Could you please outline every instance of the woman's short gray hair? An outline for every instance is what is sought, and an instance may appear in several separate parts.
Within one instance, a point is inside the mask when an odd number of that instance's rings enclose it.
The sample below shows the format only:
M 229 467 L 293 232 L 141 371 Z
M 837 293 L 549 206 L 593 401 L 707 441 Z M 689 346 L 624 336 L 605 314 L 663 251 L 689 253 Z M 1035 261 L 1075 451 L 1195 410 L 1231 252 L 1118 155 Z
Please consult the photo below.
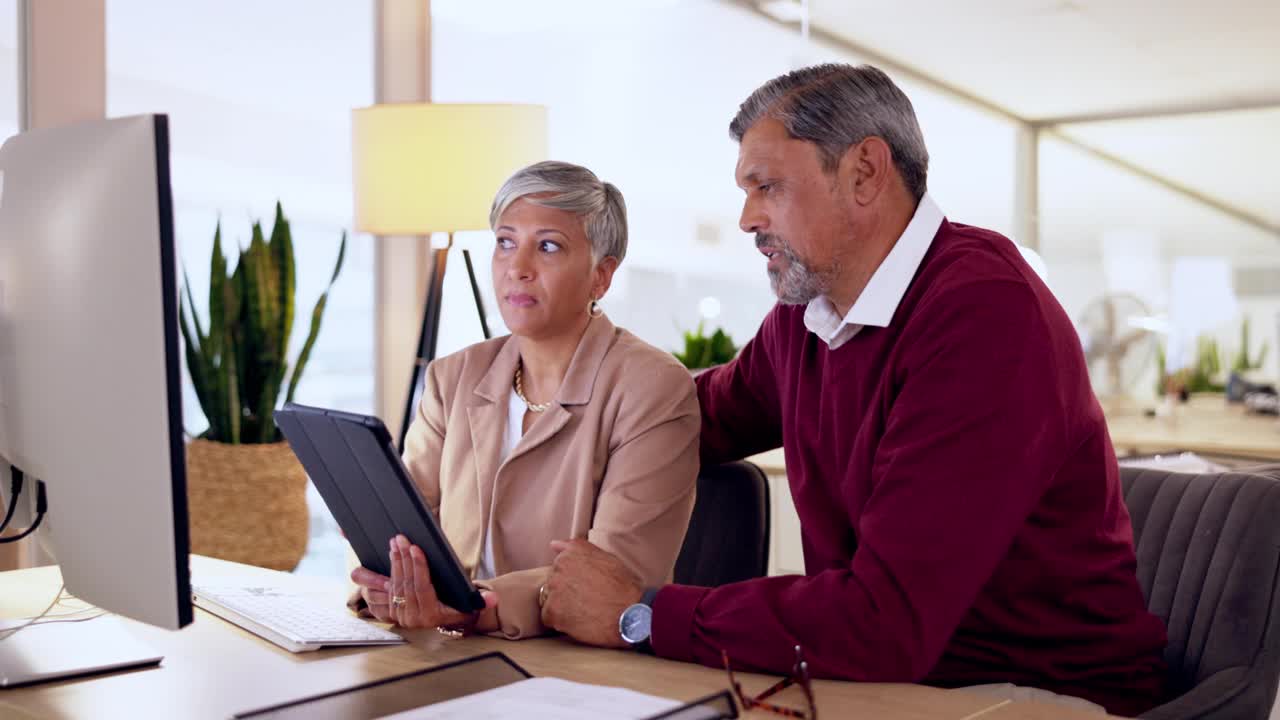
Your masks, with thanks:
M 585 233 L 592 248 L 593 259 L 597 261 L 606 257 L 615 257 L 620 263 L 626 254 L 628 235 L 625 203 L 621 192 L 613 184 L 601 181 L 590 169 L 569 163 L 556 161 L 544 161 L 526 167 L 513 174 L 497 192 L 490 213 L 490 228 L 496 228 L 502 215 L 513 203 L 522 198 L 540 206 L 572 212 L 582 219 Z
M 819 148 L 825 170 L 832 173 L 847 149 L 871 136 L 881 137 L 888 145 L 894 162 L 908 190 L 919 200 L 927 190 L 928 153 L 911 101 L 884 72 L 872 66 L 828 63 L 799 69 L 773 79 L 753 92 L 743 103 L 730 125 L 730 136 L 738 143 L 750 127 L 765 116 L 779 120 L 793 138 L 814 142 Z

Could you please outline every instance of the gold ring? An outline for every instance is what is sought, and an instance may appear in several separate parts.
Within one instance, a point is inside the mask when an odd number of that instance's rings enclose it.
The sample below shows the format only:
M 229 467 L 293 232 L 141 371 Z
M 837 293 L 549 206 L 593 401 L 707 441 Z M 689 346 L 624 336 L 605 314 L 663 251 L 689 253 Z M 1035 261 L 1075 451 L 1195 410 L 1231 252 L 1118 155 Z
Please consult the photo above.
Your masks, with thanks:
M 407 597 L 399 595 L 395 595 L 390 598 L 390 604 L 394 607 L 398 607 L 403 606 L 407 601 Z
M 543 584 L 539 587 L 538 596 L 538 601 L 539 607 L 544 607 L 546 603 L 547 595 L 547 589 L 545 584 Z

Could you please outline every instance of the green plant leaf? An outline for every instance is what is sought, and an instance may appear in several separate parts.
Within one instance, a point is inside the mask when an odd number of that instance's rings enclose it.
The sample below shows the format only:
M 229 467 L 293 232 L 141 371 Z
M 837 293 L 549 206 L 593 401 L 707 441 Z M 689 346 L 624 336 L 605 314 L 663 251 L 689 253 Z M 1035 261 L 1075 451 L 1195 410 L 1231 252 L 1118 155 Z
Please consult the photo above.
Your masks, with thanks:
M 246 270 L 245 280 L 248 292 L 248 319 L 246 341 L 252 343 L 249 349 L 250 365 L 244 369 L 243 375 L 245 379 L 240 398 L 248 411 L 241 428 L 242 437 L 254 442 L 268 442 L 275 429 L 269 415 L 280 385 L 274 379 L 280 376 L 279 368 L 284 362 L 281 348 L 278 306 L 278 275 L 259 223 L 255 223 L 250 248 L 245 252 Z
M 263 419 L 263 433 L 271 437 L 266 441 L 274 440 L 278 432 L 273 422 L 269 420 L 280 395 L 288 365 L 288 350 L 291 339 L 295 308 L 296 270 L 290 225 L 283 212 L 281 204 L 277 201 L 276 214 L 269 245 L 277 276 L 278 290 L 278 304 L 276 310 L 280 320 L 280 326 L 277 344 L 278 353 L 271 365 L 271 374 L 264 389 L 258 413 Z
M 697 369 L 715 366 L 732 360 L 738 351 L 731 339 L 723 330 L 718 328 L 710 337 L 704 334 L 704 323 L 700 321 L 695 329 L 683 332 L 685 346 L 683 352 L 676 351 L 672 354 L 688 369 Z
M 340 273 L 344 261 L 347 235 L 343 232 L 334 271 L 326 289 L 318 299 L 312 313 L 309 333 L 295 363 L 286 396 L 286 402 L 292 402 L 297 388 L 319 333 L 323 315 L 329 294 Z
M 270 238 L 264 237 L 261 223 L 254 221 L 248 247 L 238 248 L 234 271 L 228 273 L 228 259 L 223 251 L 220 221 L 215 227 L 214 248 L 210 261 L 209 329 L 207 335 L 197 315 L 191 285 L 184 269 L 185 290 L 181 310 L 181 324 L 192 382 L 211 427 L 201 436 L 231 444 L 271 442 L 280 439 L 271 414 L 281 397 L 288 368 L 288 345 L 295 317 L 296 267 L 291 227 L 278 201 Z M 312 352 L 329 294 L 342 268 L 347 241 L 344 232 L 331 280 L 314 308 L 308 340 L 289 384 L 290 398 Z
M 241 426 L 243 414 L 239 391 L 239 377 L 236 353 L 228 352 L 225 356 L 225 372 L 227 380 L 224 384 L 225 388 L 226 405 L 225 416 L 227 426 L 225 442 L 232 444 L 241 444 Z
M 317 338 L 327 300 L 327 292 L 319 297 L 312 313 L 309 333 L 298 356 L 288 388 L 286 396 L 286 402 L 292 402 L 298 384 L 304 371 Z
M 208 350 L 211 357 L 219 359 L 223 349 L 226 321 L 225 308 L 226 301 L 224 287 L 227 281 L 226 259 L 222 249 L 220 225 L 220 220 L 215 227 L 215 235 L 210 264 L 209 309 L 209 339 Z
M 242 401 L 260 396 L 262 383 L 261 351 L 260 347 L 264 340 L 262 334 L 264 326 L 262 302 L 261 296 L 263 288 L 259 280 L 260 266 L 257 262 L 256 248 L 252 243 L 242 254 L 241 263 L 243 267 L 242 316 L 241 320 L 242 324 L 243 359 L 238 359 L 239 367 L 239 394 Z M 250 428 L 247 437 L 257 437 Z
M 336 281 L 344 264 L 347 236 L 345 230 L 341 235 L 339 251 L 335 265 L 328 287 L 331 288 Z
M 199 343 L 198 344 L 203 347 L 206 336 L 201 326 L 195 304 L 187 271 L 183 262 L 183 282 L 186 295 L 186 299 Z
M 290 225 L 283 213 L 281 204 L 277 202 L 275 219 L 269 244 L 278 274 L 278 307 L 280 315 L 280 344 L 282 356 L 286 356 L 294 319 L 294 299 L 296 288 L 296 267 Z
M 208 395 L 209 383 L 206 375 L 204 361 L 188 319 L 188 309 L 185 301 L 180 308 L 180 330 L 183 337 L 188 371 L 199 402 L 203 411 L 209 419 L 211 426 L 216 419 L 216 415 L 211 408 Z

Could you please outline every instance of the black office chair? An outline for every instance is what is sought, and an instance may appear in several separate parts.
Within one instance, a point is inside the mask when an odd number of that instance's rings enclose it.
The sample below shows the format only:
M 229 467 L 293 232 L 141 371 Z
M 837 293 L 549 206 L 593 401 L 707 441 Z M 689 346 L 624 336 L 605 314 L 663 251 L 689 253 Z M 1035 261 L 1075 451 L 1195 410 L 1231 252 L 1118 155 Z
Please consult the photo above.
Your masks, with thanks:
M 1180 474 L 1122 467 L 1121 480 L 1126 503 L 1132 518 L 1137 556 L 1138 579 L 1150 610 L 1167 623 L 1169 642 L 1165 652 L 1174 699 L 1140 716 L 1152 720 L 1268 718 L 1275 701 L 1280 673 L 1280 481 L 1262 474 L 1228 473 L 1213 475 Z
M 674 571 L 675 583 L 712 587 L 767 575 L 770 527 L 769 487 L 765 474 L 751 462 L 741 461 L 702 469 L 697 480 L 697 496 L 691 520 Z

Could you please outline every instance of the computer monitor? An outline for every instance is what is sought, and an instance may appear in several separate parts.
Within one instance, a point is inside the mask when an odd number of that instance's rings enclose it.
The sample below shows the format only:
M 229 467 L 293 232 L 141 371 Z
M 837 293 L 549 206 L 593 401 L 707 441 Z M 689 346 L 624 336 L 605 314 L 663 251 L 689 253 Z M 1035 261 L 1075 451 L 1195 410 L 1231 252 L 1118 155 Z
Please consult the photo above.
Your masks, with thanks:
M 26 477 L 20 499 L 36 495 L 37 480 L 44 484 L 48 510 L 34 536 L 58 563 L 68 592 L 107 611 L 164 628 L 177 629 L 192 622 L 185 459 L 182 425 L 176 270 L 166 115 L 143 115 L 26 132 L 10 138 L 0 149 L 0 487 L 7 503 L 12 465 Z

